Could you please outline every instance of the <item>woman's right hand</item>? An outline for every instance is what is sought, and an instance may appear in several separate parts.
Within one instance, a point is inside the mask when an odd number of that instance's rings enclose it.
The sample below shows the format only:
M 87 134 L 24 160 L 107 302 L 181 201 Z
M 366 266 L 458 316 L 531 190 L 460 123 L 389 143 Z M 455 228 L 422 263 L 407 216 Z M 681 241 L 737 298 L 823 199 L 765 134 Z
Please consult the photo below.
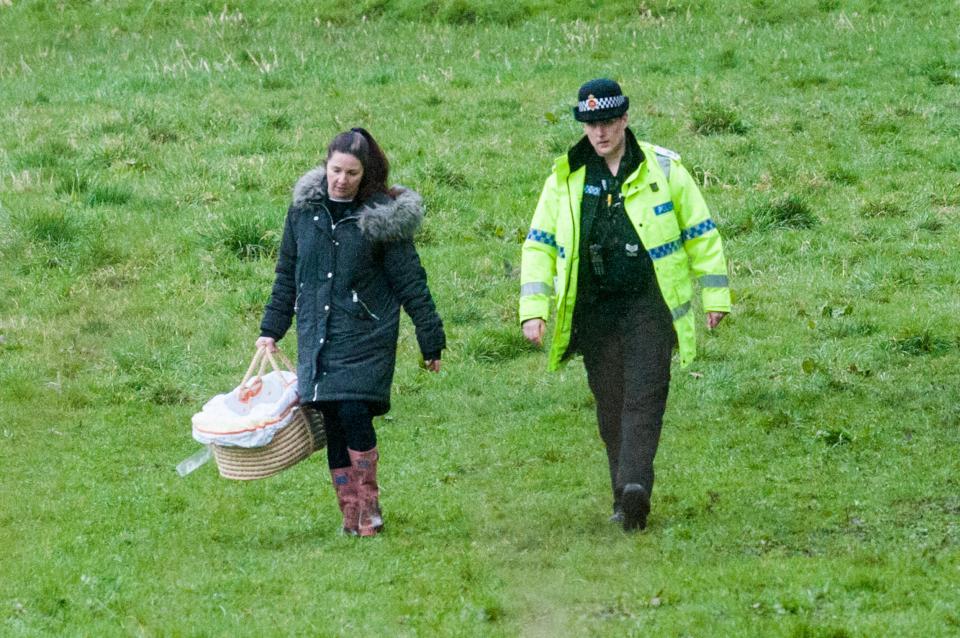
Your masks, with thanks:
M 261 336 L 256 340 L 255 344 L 257 351 L 264 348 L 272 353 L 278 350 L 275 339 L 265 336 Z

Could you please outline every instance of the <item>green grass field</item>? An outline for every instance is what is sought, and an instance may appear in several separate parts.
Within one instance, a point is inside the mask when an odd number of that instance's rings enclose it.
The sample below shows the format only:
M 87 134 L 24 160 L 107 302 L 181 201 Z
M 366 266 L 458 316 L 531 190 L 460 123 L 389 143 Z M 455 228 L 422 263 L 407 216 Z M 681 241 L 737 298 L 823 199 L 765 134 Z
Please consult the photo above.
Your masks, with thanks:
M 581 0 L 360 0 L 356 2 L 0 1 L 0 636 L 764 636 L 815 637 L 960 636 L 960 329 L 960 234 L 960 2 L 878 0 Z M 394 180 L 423 192 L 429 211 L 418 243 L 451 344 L 440 376 L 419 370 L 411 324 L 403 325 L 392 413 L 378 421 L 386 534 L 365 540 L 343 537 L 323 454 L 269 480 L 244 484 L 224 481 L 211 465 L 180 479 L 173 466 L 199 447 L 190 438 L 190 417 L 211 396 L 235 386 L 246 367 L 270 285 L 279 231 L 294 180 L 319 161 L 331 135 L 356 124 L 370 128 L 392 160 Z M 581 135 L 569 114 L 579 83 L 602 74 L 616 78 L 632 100 L 631 123 L 638 136 L 679 152 L 702 186 L 725 239 L 737 307 L 716 333 L 701 337 L 701 359 L 674 371 L 649 529 L 629 536 L 610 524 L 606 467 L 581 362 L 547 375 L 544 355 L 525 345 L 515 322 L 520 244 L 550 163 Z

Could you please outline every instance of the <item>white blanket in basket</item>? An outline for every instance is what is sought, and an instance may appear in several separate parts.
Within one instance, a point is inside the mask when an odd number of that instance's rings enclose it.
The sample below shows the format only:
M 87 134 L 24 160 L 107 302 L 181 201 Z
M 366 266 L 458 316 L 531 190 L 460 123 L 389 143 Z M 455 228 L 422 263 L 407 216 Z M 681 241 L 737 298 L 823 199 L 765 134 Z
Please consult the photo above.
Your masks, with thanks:
M 299 403 L 296 375 L 292 372 L 274 371 L 262 376 L 255 377 L 228 393 L 217 395 L 205 404 L 200 412 L 192 416 L 192 431 L 194 439 L 203 444 L 252 448 L 265 446 L 271 442 L 275 434 L 290 423 Z

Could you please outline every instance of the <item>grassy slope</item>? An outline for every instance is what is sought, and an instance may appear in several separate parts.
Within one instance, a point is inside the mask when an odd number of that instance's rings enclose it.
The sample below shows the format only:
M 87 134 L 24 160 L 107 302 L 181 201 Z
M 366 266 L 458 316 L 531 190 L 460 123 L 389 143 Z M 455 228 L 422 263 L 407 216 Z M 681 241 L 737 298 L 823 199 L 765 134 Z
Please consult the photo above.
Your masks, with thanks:
M 549 2 L 408 1 L 291 10 L 281 3 L 0 3 L 0 587 L 1 633 L 15 635 L 339 635 L 353 628 L 380 635 L 949 635 L 958 631 L 958 417 L 953 380 L 960 366 L 956 258 L 960 192 L 957 3 L 941 1 L 916 10 L 894 2 L 647 2 L 552 8 Z M 196 448 L 187 435 L 189 417 L 204 399 L 230 385 L 245 363 L 272 274 L 271 254 L 291 184 L 334 131 L 366 124 L 389 151 L 397 180 L 422 190 L 431 210 L 419 243 L 452 341 L 440 379 L 418 371 L 410 325 L 404 326 L 393 413 L 380 426 L 388 534 L 365 544 L 335 536 L 335 505 L 320 456 L 270 481 L 242 486 L 221 481 L 209 467 L 182 481 L 170 468 Z M 650 531 L 630 538 L 607 525 L 606 477 L 581 365 L 545 377 L 543 357 L 524 348 L 513 327 L 519 243 L 550 161 L 578 136 L 567 106 L 579 81 L 603 73 L 620 79 L 633 101 L 632 124 L 641 136 L 684 153 L 724 229 L 738 306 L 721 331 L 703 339 L 702 358 L 689 370 L 677 370 L 658 467 L 659 480 Z

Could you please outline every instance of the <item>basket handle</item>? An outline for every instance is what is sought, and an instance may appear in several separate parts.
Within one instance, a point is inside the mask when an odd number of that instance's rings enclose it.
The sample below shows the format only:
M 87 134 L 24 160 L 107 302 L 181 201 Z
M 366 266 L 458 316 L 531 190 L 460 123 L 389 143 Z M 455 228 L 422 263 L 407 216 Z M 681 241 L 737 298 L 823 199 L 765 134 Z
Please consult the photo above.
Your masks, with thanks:
M 274 352 L 270 352 L 266 347 L 260 347 L 256 352 L 240 384 L 241 387 L 245 386 L 252 376 L 255 369 L 259 368 L 255 377 L 262 377 L 268 361 L 273 369 L 278 372 L 287 371 L 295 373 L 296 369 L 288 358 L 282 351 L 278 349 Z M 286 370 L 279 365 L 274 357 L 275 353 L 286 368 Z
M 264 355 L 266 352 L 266 348 L 261 348 L 256 351 L 250 364 L 240 383 L 241 387 L 245 386 L 247 382 L 253 374 L 259 363 L 260 368 L 258 372 L 257 376 L 261 376 L 265 365 Z
M 288 371 L 296 374 L 296 368 L 285 354 L 280 350 L 278 349 L 272 353 L 267 349 L 266 354 L 270 361 L 275 371 Z M 285 369 L 279 367 L 273 357 L 274 353 L 285 366 Z

